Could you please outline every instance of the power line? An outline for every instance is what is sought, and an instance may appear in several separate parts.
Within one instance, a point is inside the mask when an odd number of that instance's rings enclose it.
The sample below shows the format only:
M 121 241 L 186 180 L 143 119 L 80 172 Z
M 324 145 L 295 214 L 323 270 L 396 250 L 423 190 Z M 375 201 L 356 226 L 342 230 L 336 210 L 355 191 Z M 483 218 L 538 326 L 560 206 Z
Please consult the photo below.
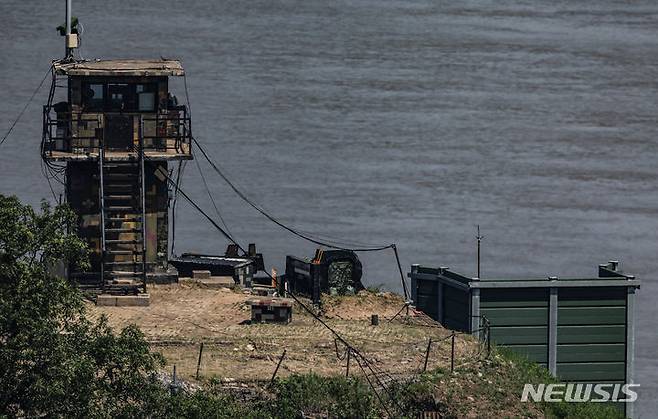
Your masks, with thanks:
M 409 295 L 405 279 L 402 270 L 398 252 L 395 244 L 380 246 L 356 246 L 352 248 L 342 246 L 349 243 L 345 241 L 329 240 L 321 240 L 312 237 L 313 235 L 288 226 L 271 215 L 252 201 L 234 185 L 222 171 L 210 158 L 201 145 L 192 134 L 190 126 L 190 136 L 205 158 L 214 170 L 230 187 L 241 199 L 268 219 L 274 223 L 300 238 L 320 246 L 324 246 L 328 248 L 356 252 L 369 252 L 382 251 L 388 249 L 393 249 L 405 298 L 405 300 L 409 300 Z M 192 114 L 189 95 L 187 79 L 184 74 L 184 87 L 187 105 L 190 115 Z M 206 189 L 210 195 L 210 192 L 206 184 Z M 218 214 L 223 223 L 222 216 Z
M 224 174 L 219 168 L 210 158 L 203 148 L 191 133 L 191 126 L 190 129 L 190 136 L 208 162 L 212 167 L 224 180 L 239 197 L 271 221 L 295 235 L 314 244 L 330 248 L 342 250 L 366 252 L 371 251 L 378 251 L 395 248 L 395 244 L 380 246 L 357 246 L 361 248 L 348 248 L 336 245 L 345 244 L 351 244 L 345 241 L 329 240 L 324 241 L 312 238 L 313 234 L 289 227 L 278 220 L 269 214 L 262 208 L 246 197 Z M 185 98 L 188 110 L 191 118 L 192 113 L 187 78 L 184 73 L 183 78 L 184 84 Z M 201 172 L 200 165 L 198 167 L 205 185 L 205 178 Z M 219 218 L 226 228 L 226 225 L 218 211 Z M 210 195 L 210 192 L 206 184 L 206 189 Z M 214 206 L 215 204 L 214 199 L 211 197 Z M 405 288 L 405 296 L 406 294 L 406 286 Z
M 166 173 L 160 171 L 159 173 L 176 189 L 176 193 L 180 193 L 181 196 L 201 214 L 226 238 L 232 243 L 237 245 L 244 253 L 247 253 L 233 238 L 231 234 L 230 234 L 220 226 L 193 200 L 180 188 L 179 182 L 174 180 Z M 150 163 L 150 159 L 146 160 Z
M 185 74 L 183 74 L 184 83 L 184 87 L 186 99 L 187 107 L 190 115 L 190 119 L 191 119 L 192 113 L 189 96 L 188 86 L 187 79 Z
M 175 243 L 176 221 L 176 207 L 178 195 L 178 190 L 179 190 L 178 186 L 182 181 L 182 176 L 187 163 L 187 161 L 179 162 L 178 167 L 177 175 L 175 184 L 177 185 L 174 191 L 174 195 L 172 205 L 172 236 L 171 253 L 175 256 Z
M 48 69 L 41 81 L 30 97 L 25 105 L 21 111 L 13 122 L 8 130 L 5 134 L 0 141 L 0 145 L 1 147 L 8 137 L 9 137 L 16 125 L 20 120 L 39 91 L 43 85 L 48 76 L 51 72 L 53 66 L 51 65 Z
M 409 295 L 406 283 L 402 269 L 397 248 L 394 243 L 389 245 L 374 247 L 367 247 L 347 248 L 311 237 L 311 236 L 289 226 L 278 220 L 252 201 L 234 185 L 222 171 L 210 158 L 196 138 L 192 137 L 192 141 L 194 142 L 205 158 L 214 170 L 229 186 L 240 198 L 257 211 L 274 223 L 298 237 L 317 245 L 335 249 L 356 252 L 374 252 L 389 249 L 393 249 L 405 298 L 405 300 L 409 300 Z
M 211 193 L 200 165 L 197 159 L 194 159 L 203 183 L 207 193 L 211 201 L 216 213 L 222 224 L 228 233 L 232 235 L 232 234 L 225 221 Z
M 396 245 L 392 244 L 383 246 L 375 247 L 347 248 L 316 239 L 293 228 L 286 225 L 271 215 L 252 201 L 234 185 L 222 171 L 210 158 L 196 138 L 192 137 L 192 139 L 208 162 L 215 171 L 241 199 L 268 219 L 274 223 L 298 237 L 317 245 L 335 249 L 356 252 L 371 252 L 382 251 L 388 249 L 393 249 L 405 298 L 405 300 L 409 300 L 409 295 L 400 260 Z
M 235 193 L 249 205 L 271 221 L 281 227 L 293 234 L 301 238 L 317 245 L 335 249 L 356 252 L 367 252 L 382 251 L 388 249 L 393 249 L 406 302 L 410 299 L 400 260 L 397 248 L 394 243 L 389 245 L 381 246 L 366 246 L 354 248 L 348 248 L 341 246 L 337 246 L 340 242 L 334 241 L 334 244 L 312 238 L 310 234 L 306 234 L 296 229 L 291 228 L 278 220 L 252 201 L 236 187 L 211 159 L 200 144 L 192 134 L 191 125 L 190 128 L 190 136 L 208 162 L 215 171 L 230 187 Z M 190 115 L 192 114 L 186 75 L 184 75 L 184 87 L 187 105 Z M 206 189 L 210 195 L 210 192 L 206 184 Z
M 342 238 L 324 233 L 318 233 L 314 231 L 305 230 L 297 228 L 296 227 L 296 231 L 303 233 L 306 235 L 317 238 L 329 243 L 341 246 L 358 248 L 359 247 L 375 247 L 379 246 L 378 244 L 368 243 L 350 239 L 349 241 Z
M 293 234 L 301 238 L 317 245 L 340 250 L 344 250 L 358 252 L 369 252 L 380 251 L 393 248 L 394 244 L 385 245 L 376 247 L 348 248 L 334 245 L 311 237 L 293 228 L 288 226 L 271 215 L 262 208 L 249 199 L 246 195 L 239 190 L 233 183 L 211 159 L 196 138 L 192 137 L 192 139 L 198 148 L 217 174 L 223 179 L 240 198 L 257 211 L 274 223 Z

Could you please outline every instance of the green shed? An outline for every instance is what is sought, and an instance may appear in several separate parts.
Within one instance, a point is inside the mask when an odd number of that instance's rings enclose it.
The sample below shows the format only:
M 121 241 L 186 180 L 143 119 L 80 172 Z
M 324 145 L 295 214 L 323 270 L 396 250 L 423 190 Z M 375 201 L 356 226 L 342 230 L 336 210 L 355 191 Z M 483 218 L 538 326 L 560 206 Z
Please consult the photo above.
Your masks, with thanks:
M 467 277 L 451 271 L 447 267 L 433 268 L 413 264 L 410 272 L 412 299 L 416 307 L 450 329 L 479 334 L 485 317 L 489 324 L 491 341 L 513 350 L 546 367 L 553 375 L 566 382 L 620 384 L 633 384 L 634 356 L 634 316 L 635 294 L 641 283 L 635 277 L 621 273 L 618 261 L 613 261 L 599 266 L 598 277 L 592 278 L 486 279 Z M 632 403 L 625 403 L 626 416 L 633 417 Z

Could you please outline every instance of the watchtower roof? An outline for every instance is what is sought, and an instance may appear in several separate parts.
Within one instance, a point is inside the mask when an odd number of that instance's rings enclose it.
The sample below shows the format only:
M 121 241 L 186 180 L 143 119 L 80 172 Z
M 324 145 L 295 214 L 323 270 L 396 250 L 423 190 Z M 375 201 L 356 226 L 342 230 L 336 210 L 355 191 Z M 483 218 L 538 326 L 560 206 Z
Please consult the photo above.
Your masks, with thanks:
M 147 76 L 183 76 L 185 72 L 179 60 L 161 59 L 123 59 L 101 60 L 91 60 L 67 62 L 56 62 L 53 64 L 56 74 L 71 76 L 134 76 L 138 77 Z

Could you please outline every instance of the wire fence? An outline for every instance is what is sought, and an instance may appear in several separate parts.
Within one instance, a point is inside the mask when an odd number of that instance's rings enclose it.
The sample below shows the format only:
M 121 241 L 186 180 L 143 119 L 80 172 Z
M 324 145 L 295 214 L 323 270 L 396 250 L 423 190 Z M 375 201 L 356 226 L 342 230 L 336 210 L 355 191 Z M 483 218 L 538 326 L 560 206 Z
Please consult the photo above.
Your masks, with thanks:
M 390 417 L 400 413 L 390 388 L 405 389 L 398 384 L 416 380 L 424 373 L 438 370 L 447 374 L 488 359 L 491 354 L 490 325 L 486 317 L 481 316 L 481 327 L 471 332 L 446 330 L 439 326 L 431 319 L 424 319 L 420 316 L 411 320 L 403 317 L 399 318 L 400 322 L 414 321 L 418 326 L 436 327 L 436 332 L 426 339 L 403 342 L 386 342 L 373 339 L 359 340 L 359 344 L 382 348 L 382 352 L 369 350 L 367 355 L 355 350 L 353 345 L 345 345 L 337 338 L 319 345 L 315 342 L 306 346 L 284 341 L 276 342 L 276 337 L 266 342 L 254 342 L 244 338 L 237 339 L 223 338 L 199 342 L 183 341 L 151 341 L 154 350 L 162 348 L 169 360 L 170 368 L 176 368 L 178 377 L 200 380 L 215 377 L 228 383 L 244 383 L 267 388 L 282 376 L 314 372 L 360 378 L 368 384 Z M 385 358 L 392 353 L 398 354 L 397 359 Z

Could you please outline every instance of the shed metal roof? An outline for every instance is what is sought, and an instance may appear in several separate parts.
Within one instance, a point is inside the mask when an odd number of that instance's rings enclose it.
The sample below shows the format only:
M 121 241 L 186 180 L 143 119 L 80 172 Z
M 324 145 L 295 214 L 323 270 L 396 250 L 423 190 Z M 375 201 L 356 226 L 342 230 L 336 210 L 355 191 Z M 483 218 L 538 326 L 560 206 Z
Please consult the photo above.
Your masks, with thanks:
M 443 282 L 462 289 L 483 288 L 562 288 L 585 287 L 606 287 L 619 286 L 639 288 L 641 283 L 632 275 L 625 274 L 617 269 L 619 263 L 614 261 L 607 264 L 599 265 L 599 276 L 592 278 L 579 277 L 575 278 L 567 277 L 562 278 L 556 277 L 530 278 L 478 278 L 465 276 L 452 271 L 445 267 L 435 268 L 417 265 L 412 265 L 412 271 L 408 276 L 426 280 Z
M 161 59 L 122 59 L 100 60 L 91 60 L 67 62 L 56 62 L 53 64 L 56 74 L 72 76 L 183 76 L 185 72 L 179 60 Z

